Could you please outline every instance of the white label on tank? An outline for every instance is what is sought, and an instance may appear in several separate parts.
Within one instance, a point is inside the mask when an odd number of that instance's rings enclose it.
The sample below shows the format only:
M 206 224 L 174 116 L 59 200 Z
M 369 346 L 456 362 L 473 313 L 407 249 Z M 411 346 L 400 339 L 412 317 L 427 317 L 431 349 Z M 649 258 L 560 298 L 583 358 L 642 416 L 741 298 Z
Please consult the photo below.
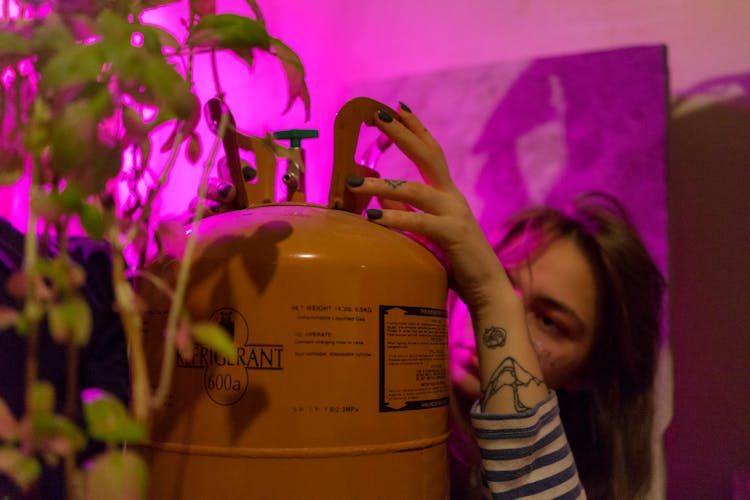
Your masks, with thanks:
M 380 319 L 380 397 L 379 408 L 381 412 L 417 410 L 447 405 L 449 399 L 447 376 L 448 363 L 446 311 L 441 309 L 405 306 L 389 306 L 381 305 L 379 309 Z

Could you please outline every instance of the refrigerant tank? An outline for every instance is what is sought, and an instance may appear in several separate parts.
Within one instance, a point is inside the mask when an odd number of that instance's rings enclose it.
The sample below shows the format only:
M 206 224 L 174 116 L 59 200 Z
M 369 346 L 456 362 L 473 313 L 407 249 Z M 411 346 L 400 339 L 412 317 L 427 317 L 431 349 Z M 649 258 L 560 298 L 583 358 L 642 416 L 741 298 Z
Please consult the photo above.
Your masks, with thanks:
M 258 498 L 374 498 L 444 499 L 448 497 L 448 404 L 445 270 L 429 251 L 406 236 L 365 220 L 360 214 L 334 208 L 336 200 L 328 207 L 297 203 L 264 204 L 211 217 L 201 222 L 185 307 L 194 321 L 211 320 L 224 327 L 234 340 L 236 355 L 228 359 L 196 343 L 191 356 L 179 356 L 167 406 L 155 415 L 146 454 L 150 469 L 150 499 Z M 154 297 L 147 318 L 146 342 L 150 352 L 152 376 L 156 375 L 167 303 Z M 165 276 L 172 274 L 178 261 L 160 263 L 154 270 Z M 360 101 L 368 113 L 375 101 Z

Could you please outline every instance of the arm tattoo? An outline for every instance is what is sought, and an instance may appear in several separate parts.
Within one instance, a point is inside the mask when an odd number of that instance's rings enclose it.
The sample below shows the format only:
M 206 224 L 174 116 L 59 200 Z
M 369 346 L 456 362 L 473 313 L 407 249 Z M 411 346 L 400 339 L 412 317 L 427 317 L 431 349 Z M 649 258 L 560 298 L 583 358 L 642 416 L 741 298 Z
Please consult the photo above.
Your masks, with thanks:
M 484 330 L 482 338 L 483 342 L 485 346 L 492 349 L 504 346 L 506 342 L 507 334 L 505 329 L 495 326 L 490 326 Z
M 384 178 L 384 182 L 394 189 L 396 189 L 400 186 L 406 183 L 407 182 L 403 180 L 385 179 Z
M 531 409 L 521 401 L 519 393 L 520 388 L 525 387 L 529 387 L 534 385 L 539 386 L 544 383 L 541 379 L 535 376 L 525 369 L 512 357 L 506 357 L 495 370 L 492 374 L 488 382 L 487 386 L 483 388 L 480 405 L 481 410 L 484 411 L 489 400 L 504 388 L 507 387 L 512 391 L 515 410 L 519 412 L 525 411 Z

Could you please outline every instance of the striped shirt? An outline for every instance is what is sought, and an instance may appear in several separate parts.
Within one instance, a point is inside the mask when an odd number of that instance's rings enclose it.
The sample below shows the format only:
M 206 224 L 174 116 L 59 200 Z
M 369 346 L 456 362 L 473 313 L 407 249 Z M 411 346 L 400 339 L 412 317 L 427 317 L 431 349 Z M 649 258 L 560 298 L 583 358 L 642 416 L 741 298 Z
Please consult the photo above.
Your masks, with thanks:
M 560 419 L 557 398 L 551 390 L 549 396 L 535 407 L 523 413 L 508 415 L 482 414 L 477 403 L 472 407 L 471 416 L 482 459 L 486 484 L 494 500 L 527 498 L 532 499 L 577 499 L 586 497 L 580 482 L 574 460 Z

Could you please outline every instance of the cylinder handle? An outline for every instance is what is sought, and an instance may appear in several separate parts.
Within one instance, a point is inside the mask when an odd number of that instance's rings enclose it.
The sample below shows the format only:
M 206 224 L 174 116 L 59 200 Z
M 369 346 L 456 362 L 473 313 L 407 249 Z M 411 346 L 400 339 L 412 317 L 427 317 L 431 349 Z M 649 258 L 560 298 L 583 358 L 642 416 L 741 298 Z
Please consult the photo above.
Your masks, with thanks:
M 366 167 L 357 163 L 354 158 L 362 123 L 369 126 L 375 126 L 374 115 L 380 108 L 396 119 L 401 121 L 397 112 L 382 103 L 366 97 L 356 97 L 345 104 L 337 114 L 334 124 L 334 159 L 329 196 L 329 208 L 340 209 L 356 213 L 362 212 L 369 202 L 370 196 L 355 195 L 346 188 L 346 179 L 351 176 L 370 177 L 379 177 L 378 172 L 371 168 Z

